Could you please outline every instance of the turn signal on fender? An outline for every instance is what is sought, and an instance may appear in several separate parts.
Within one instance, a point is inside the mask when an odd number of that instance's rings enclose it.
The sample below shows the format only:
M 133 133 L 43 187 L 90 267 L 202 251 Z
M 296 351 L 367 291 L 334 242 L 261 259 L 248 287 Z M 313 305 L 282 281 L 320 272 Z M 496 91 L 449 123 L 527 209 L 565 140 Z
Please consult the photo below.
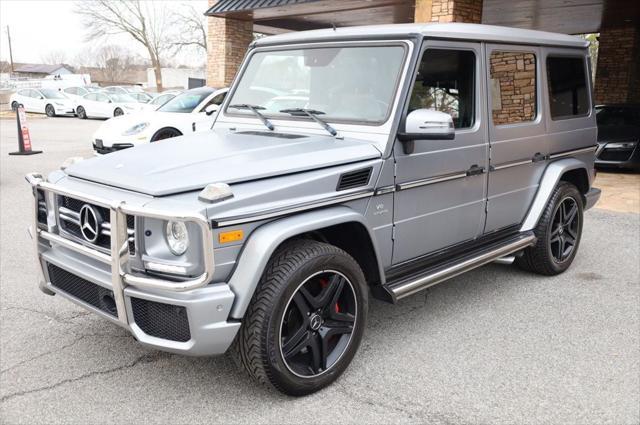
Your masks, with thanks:
M 223 232 L 219 233 L 218 238 L 220 244 L 228 243 L 242 240 L 244 235 L 242 230 L 233 230 L 231 231 Z

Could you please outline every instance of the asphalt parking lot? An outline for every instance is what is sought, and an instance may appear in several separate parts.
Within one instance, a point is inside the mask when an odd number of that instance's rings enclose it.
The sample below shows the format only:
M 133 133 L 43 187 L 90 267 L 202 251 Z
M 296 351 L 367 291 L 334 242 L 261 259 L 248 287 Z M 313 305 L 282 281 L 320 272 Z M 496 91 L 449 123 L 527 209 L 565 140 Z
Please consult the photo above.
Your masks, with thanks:
M 28 208 L 31 195 L 22 177 L 29 171 L 51 171 L 69 156 L 91 156 L 90 135 L 101 123 L 68 118 L 30 120 L 34 148 L 44 150 L 45 154 L 13 158 L 6 154 L 16 148 L 16 121 L 0 120 L 0 276 L 0 422 L 5 423 L 411 423 L 507 423 L 628 424 L 640 422 L 640 214 L 597 209 L 587 212 L 582 245 L 572 268 L 563 275 L 544 279 L 509 266 L 491 265 L 441 284 L 394 306 L 372 301 L 370 319 L 360 351 L 344 376 L 332 386 L 316 394 L 300 399 L 289 398 L 257 385 L 236 368 L 229 357 L 189 358 L 153 351 L 137 345 L 127 332 L 60 298 L 46 296 L 37 289 L 32 247 L 25 230 L 30 219 Z

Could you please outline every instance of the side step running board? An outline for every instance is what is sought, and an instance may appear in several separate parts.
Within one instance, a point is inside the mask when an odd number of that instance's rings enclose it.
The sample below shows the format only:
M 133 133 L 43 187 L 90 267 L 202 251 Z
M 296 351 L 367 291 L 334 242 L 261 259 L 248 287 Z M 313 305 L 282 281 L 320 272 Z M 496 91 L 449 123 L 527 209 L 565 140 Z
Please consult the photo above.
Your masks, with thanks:
M 536 238 L 532 232 L 526 232 L 510 238 L 506 240 L 495 243 L 480 250 L 452 260 L 447 263 L 435 266 L 426 270 L 422 273 L 408 277 L 398 281 L 387 283 L 384 287 L 389 296 L 394 303 L 403 298 L 411 295 L 456 276 L 528 247 L 536 243 Z

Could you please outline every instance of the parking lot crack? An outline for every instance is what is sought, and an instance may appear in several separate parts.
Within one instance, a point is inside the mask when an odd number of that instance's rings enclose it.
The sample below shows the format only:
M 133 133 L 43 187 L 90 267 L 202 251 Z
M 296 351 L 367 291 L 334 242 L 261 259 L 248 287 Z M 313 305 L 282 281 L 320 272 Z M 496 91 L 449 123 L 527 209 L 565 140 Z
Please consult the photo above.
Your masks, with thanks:
M 54 389 L 63 385 L 80 381 L 97 376 L 107 375 L 125 370 L 131 369 L 141 364 L 153 363 L 171 355 L 167 353 L 158 352 L 156 353 L 149 353 L 138 357 L 132 361 L 123 365 L 109 369 L 100 371 L 92 371 L 75 378 L 70 378 L 62 380 L 50 385 L 28 390 L 20 391 L 9 394 L 0 398 L 0 404 L 14 398 Z
M 38 314 L 46 317 L 59 323 L 65 324 L 69 324 L 75 318 L 91 314 L 90 312 L 83 311 L 75 313 L 68 317 L 61 317 L 58 315 L 49 313 L 35 309 L 28 308 L 24 307 L 14 306 L 10 306 L 8 307 L 4 307 L 0 310 L 5 311 L 14 311 L 14 310 Z

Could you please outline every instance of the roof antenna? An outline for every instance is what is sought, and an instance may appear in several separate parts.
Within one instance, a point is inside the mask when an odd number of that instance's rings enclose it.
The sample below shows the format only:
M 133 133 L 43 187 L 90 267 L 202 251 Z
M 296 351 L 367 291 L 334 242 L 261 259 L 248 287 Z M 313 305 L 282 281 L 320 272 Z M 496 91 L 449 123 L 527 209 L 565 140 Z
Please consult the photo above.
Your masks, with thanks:
M 337 29 L 335 23 L 336 22 L 332 22 L 332 26 L 334 31 L 338 30 Z

